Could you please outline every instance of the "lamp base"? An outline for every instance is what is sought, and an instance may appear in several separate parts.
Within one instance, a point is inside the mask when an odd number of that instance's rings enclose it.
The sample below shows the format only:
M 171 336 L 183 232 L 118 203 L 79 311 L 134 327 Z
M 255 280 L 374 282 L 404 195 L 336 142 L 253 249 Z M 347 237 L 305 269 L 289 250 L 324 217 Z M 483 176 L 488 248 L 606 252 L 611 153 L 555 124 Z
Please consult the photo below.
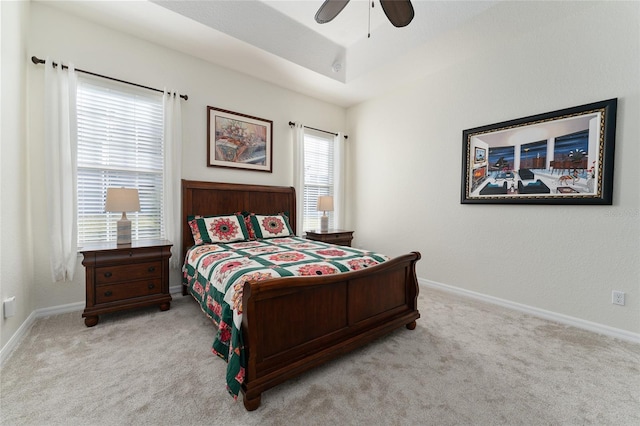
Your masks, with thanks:
M 131 244 L 131 221 L 127 219 L 126 215 L 123 211 L 123 216 L 117 223 L 117 245 Z
M 321 232 L 327 232 L 328 230 L 328 216 L 324 215 L 322 216 L 321 217 L 320 228 Z

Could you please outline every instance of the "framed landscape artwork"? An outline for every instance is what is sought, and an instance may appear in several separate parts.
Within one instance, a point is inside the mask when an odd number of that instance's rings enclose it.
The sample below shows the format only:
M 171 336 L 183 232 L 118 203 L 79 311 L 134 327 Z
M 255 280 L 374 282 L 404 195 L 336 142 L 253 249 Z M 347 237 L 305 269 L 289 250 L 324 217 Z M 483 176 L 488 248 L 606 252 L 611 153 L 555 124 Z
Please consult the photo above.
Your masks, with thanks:
M 486 159 L 486 149 L 484 148 L 475 147 L 475 151 L 474 160 L 475 163 L 481 163 L 485 161 Z
M 614 154 L 617 98 L 470 129 L 463 131 L 461 203 L 542 204 L 612 204 Z
M 208 106 L 207 111 L 208 115 L 207 128 L 207 147 L 208 167 L 222 167 L 272 172 L 272 121 L 260 118 Z

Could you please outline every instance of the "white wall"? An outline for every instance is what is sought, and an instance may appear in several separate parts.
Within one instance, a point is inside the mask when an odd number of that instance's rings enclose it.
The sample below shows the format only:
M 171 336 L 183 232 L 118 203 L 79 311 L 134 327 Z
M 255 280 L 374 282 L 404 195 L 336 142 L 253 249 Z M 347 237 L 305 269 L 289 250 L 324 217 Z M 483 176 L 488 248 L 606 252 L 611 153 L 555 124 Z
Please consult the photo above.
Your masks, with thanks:
M 0 2 L 1 53 L 0 68 L 1 81 L 0 86 L 0 260 L 0 302 L 11 296 L 16 296 L 16 315 L 7 319 L 0 315 L 1 332 L 0 347 L 4 346 L 32 312 L 33 306 L 30 295 L 33 281 L 30 259 L 31 236 L 29 227 L 28 198 L 24 191 L 28 178 L 25 158 L 27 133 L 25 122 L 26 96 L 26 85 L 25 68 L 26 34 L 28 26 L 29 2 Z
M 639 145 L 640 91 L 640 2 L 611 2 L 582 5 L 573 16 L 540 26 L 538 30 L 484 49 L 475 56 L 395 92 L 347 110 L 351 165 L 349 179 L 351 200 L 347 225 L 355 229 L 355 244 L 395 255 L 415 249 L 424 255 L 418 265 L 418 277 L 634 333 L 640 332 L 640 157 Z M 613 206 L 460 205 L 462 130 L 616 97 L 618 102 Z M 625 291 L 628 303 L 623 307 L 611 304 L 611 290 Z
M 180 53 L 89 22 L 42 3 L 32 3 L 31 8 L 30 34 L 28 54 L 44 58 L 48 56 L 64 63 L 72 62 L 75 67 L 152 87 L 174 89 L 190 97 L 182 103 L 183 129 L 183 179 L 292 186 L 292 155 L 289 120 L 298 121 L 339 132 L 344 129 L 346 122 L 346 109 L 322 102 Z M 207 105 L 273 120 L 273 173 L 256 172 L 207 167 L 206 154 Z M 34 235 L 46 235 L 45 199 L 42 187 L 35 184 L 44 182 L 43 131 L 41 96 L 43 89 L 44 66 L 29 63 L 27 67 L 29 94 L 29 161 L 33 183 L 30 198 L 33 205 L 33 217 L 32 224 Z M 84 269 L 79 260 L 74 282 L 52 283 L 48 266 L 48 251 L 45 239 L 36 238 L 35 254 L 35 274 L 34 309 L 85 301 Z M 173 273 L 171 285 L 178 285 L 179 274 Z
M 1 319 L 2 348 L 33 310 L 84 301 L 84 268 L 79 264 L 72 283 L 52 283 L 49 275 L 43 183 L 42 88 L 43 68 L 28 61 L 31 55 L 52 57 L 92 71 L 160 88 L 165 86 L 190 95 L 183 105 L 184 134 L 183 177 L 189 179 L 282 185 L 291 185 L 292 161 L 288 123 L 289 119 L 336 131 L 348 129 L 348 178 L 349 192 L 347 225 L 356 230 L 355 244 L 395 255 L 413 249 L 423 253 L 418 270 L 419 277 L 638 333 L 640 329 L 639 189 L 638 148 L 640 105 L 639 6 L 638 2 L 597 4 L 571 18 L 540 27 L 539 31 L 505 42 L 504 46 L 488 46 L 485 52 L 401 90 L 348 110 L 333 106 L 80 19 L 40 3 L 0 2 L 2 57 L 1 116 L 0 297 L 18 296 L 18 315 L 8 320 Z M 460 205 L 461 130 L 612 97 L 619 97 L 614 206 L 498 206 Z M 206 109 L 207 104 L 274 120 L 274 174 L 206 168 Z M 611 289 L 627 292 L 627 307 L 610 304 Z M 386 218 L 401 216 L 401 220 L 386 227 L 380 225 Z

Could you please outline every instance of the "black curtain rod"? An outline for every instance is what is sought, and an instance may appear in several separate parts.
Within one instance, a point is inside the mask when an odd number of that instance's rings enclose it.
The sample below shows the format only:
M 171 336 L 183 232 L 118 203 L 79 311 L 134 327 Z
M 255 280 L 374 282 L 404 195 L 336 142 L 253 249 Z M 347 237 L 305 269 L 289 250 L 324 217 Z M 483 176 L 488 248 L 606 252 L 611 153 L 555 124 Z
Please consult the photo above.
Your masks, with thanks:
M 75 70 L 79 72 L 102 78 L 126 84 L 150 90 L 162 93 L 165 92 L 162 90 L 146 86 L 118 79 L 76 68 Z M 35 64 L 45 64 L 45 60 L 37 58 L 36 56 L 32 56 L 31 60 Z M 180 95 L 185 101 L 188 100 L 188 95 Z M 69 67 L 61 63 L 62 69 L 66 69 Z M 53 61 L 53 67 L 55 68 L 58 64 Z
M 307 126 L 302 126 L 304 127 L 313 130 L 325 133 L 330 134 L 334 136 L 338 136 L 338 134 L 333 132 L 328 131 Z M 289 121 L 289 126 L 291 127 L 295 126 L 296 123 L 291 121 Z M 344 139 L 348 139 L 348 135 L 344 135 Z

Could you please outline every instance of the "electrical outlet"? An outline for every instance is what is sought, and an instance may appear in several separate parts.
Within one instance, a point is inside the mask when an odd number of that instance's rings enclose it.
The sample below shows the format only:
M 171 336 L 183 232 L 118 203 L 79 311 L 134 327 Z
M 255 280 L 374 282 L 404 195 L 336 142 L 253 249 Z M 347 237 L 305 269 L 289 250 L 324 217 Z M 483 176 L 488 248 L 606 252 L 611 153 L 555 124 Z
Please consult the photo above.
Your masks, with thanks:
M 4 318 L 9 318 L 15 315 L 16 309 L 16 307 L 15 296 L 4 300 L 3 303 Z
M 612 303 L 614 304 L 621 305 L 625 305 L 625 293 L 620 291 L 612 291 Z

